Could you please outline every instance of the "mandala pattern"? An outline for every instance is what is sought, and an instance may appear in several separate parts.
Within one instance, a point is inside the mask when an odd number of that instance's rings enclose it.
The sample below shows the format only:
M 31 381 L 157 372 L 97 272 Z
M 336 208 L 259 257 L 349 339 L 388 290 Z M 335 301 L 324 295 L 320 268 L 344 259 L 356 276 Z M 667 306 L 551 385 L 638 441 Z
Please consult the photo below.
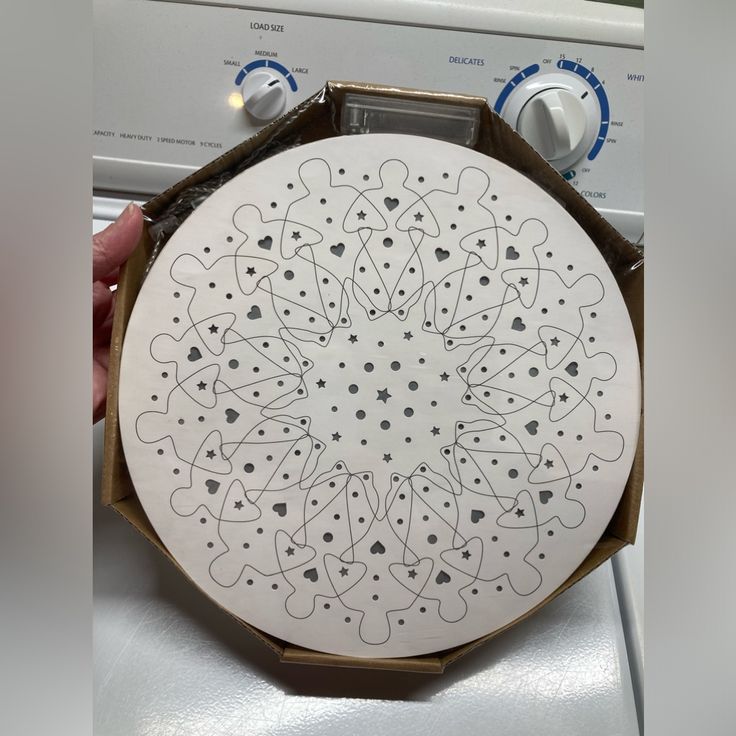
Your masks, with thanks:
M 211 196 L 174 235 L 143 287 L 126 336 L 121 385 L 121 422 L 126 455 L 141 501 L 166 545 L 198 584 L 233 613 L 282 638 L 314 648 L 359 656 L 403 656 L 445 649 L 500 627 L 535 605 L 569 575 L 599 537 L 618 501 L 633 458 L 639 405 L 637 353 L 628 316 L 610 273 L 592 244 L 561 208 L 522 176 L 489 158 L 448 144 L 401 136 L 361 136 L 306 145 L 252 168 Z

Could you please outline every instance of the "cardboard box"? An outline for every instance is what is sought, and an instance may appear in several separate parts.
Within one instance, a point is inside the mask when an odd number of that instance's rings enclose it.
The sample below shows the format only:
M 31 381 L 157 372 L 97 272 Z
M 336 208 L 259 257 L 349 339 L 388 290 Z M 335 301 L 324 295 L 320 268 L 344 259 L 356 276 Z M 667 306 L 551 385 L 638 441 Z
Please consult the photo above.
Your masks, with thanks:
M 142 211 L 153 226 L 145 230 L 136 250 L 122 270 L 119 282 L 110 353 L 102 487 L 102 502 L 118 512 L 178 567 L 145 515 L 127 471 L 118 422 L 118 384 L 122 345 L 127 323 L 147 269 L 168 237 L 202 199 L 238 172 L 286 148 L 341 134 L 340 121 L 346 94 L 360 94 L 391 100 L 444 103 L 479 111 L 476 141 L 471 147 L 516 169 L 540 186 L 567 209 L 600 250 L 617 280 L 631 317 L 642 367 L 643 363 L 643 258 L 640 250 L 625 239 L 538 154 L 480 98 L 331 81 L 324 89 L 261 131 L 146 203 Z M 554 592 L 523 616 L 499 630 L 457 648 L 429 655 L 390 659 L 364 659 L 314 652 L 277 639 L 236 618 L 241 625 L 276 653 L 283 662 L 431 673 L 440 673 L 450 663 L 530 615 L 599 566 L 625 545 L 634 544 L 643 484 L 643 425 L 642 421 L 635 458 L 622 498 L 605 532 L 578 569 Z

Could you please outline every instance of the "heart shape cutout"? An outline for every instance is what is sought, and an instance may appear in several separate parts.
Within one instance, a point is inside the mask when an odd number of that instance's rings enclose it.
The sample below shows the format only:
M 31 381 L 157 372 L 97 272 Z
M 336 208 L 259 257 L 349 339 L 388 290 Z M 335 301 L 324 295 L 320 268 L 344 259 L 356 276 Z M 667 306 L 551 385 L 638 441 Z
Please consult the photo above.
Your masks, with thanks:
M 574 361 L 565 367 L 565 371 L 570 375 L 574 377 L 578 375 L 578 363 Z
M 376 541 L 370 548 L 370 552 L 373 554 L 384 554 L 386 550 L 384 546 L 380 541 Z
M 443 570 L 441 570 L 436 577 L 434 581 L 438 584 L 450 583 L 451 579 L 450 575 Z
M 207 479 L 205 483 L 209 494 L 214 495 L 218 490 L 220 486 L 220 482 L 216 481 L 212 479 Z
M 513 246 L 508 246 L 506 250 L 505 256 L 507 260 L 515 260 L 519 259 L 520 255 Z
M 516 331 L 523 331 L 527 328 L 520 317 L 515 317 L 512 323 L 511 328 Z
M 247 314 L 248 319 L 253 320 L 260 319 L 262 315 L 260 309 L 257 305 L 253 305 L 250 310 Z
M 343 243 L 339 243 L 330 247 L 330 252 L 334 255 L 341 258 L 345 250 L 345 246 Z
M 450 255 L 449 251 L 443 249 L 439 247 L 435 249 L 435 255 L 438 262 L 441 262 L 448 258 Z
M 272 510 L 275 512 L 281 517 L 285 516 L 287 512 L 287 508 L 286 503 L 280 502 L 282 503 L 277 503 L 272 506 Z
M 526 424 L 525 428 L 529 434 L 533 436 L 537 434 L 538 428 L 538 421 L 534 420 Z
M 263 249 L 270 250 L 272 246 L 272 242 L 273 242 L 271 237 L 268 235 L 258 241 L 258 246 Z
M 239 412 L 230 408 L 225 410 L 226 419 L 226 423 L 230 424 L 234 423 L 240 416 Z
M 471 523 L 477 523 L 485 517 L 484 511 L 480 510 L 473 509 L 471 512 Z
M 202 355 L 200 351 L 197 347 L 191 347 L 188 356 L 187 356 L 189 361 L 194 362 L 202 358 Z
M 318 573 L 316 568 L 311 568 L 303 572 L 303 577 L 309 580 L 314 583 L 318 580 Z
M 396 198 L 385 197 L 384 200 L 384 204 L 389 211 L 393 211 L 399 204 L 399 200 Z
M 552 491 L 547 490 L 539 491 L 539 497 L 540 503 L 544 505 L 547 504 L 550 499 L 553 495 Z

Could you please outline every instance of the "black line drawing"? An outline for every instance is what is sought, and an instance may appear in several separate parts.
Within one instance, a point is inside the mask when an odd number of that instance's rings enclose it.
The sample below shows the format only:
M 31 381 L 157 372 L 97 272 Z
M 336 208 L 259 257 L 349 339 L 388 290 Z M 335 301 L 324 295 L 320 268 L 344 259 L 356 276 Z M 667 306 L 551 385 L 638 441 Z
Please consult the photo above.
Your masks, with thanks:
M 473 614 L 497 607 L 523 612 L 526 599 L 541 591 L 566 536 L 586 524 L 591 487 L 623 458 L 627 440 L 617 421 L 621 408 L 607 403 L 605 391 L 619 379 L 619 359 L 606 341 L 606 320 L 619 318 L 597 273 L 580 273 L 551 221 L 508 214 L 491 174 L 469 165 L 454 173 L 422 171 L 393 156 L 346 179 L 356 160 L 337 164 L 306 153 L 267 210 L 245 195 L 227 217 L 228 236 L 199 250 L 177 251 L 156 288 L 173 306 L 173 321 L 146 334 L 146 364 L 156 368 L 148 405 L 137 415 L 132 436 L 150 459 L 174 469 L 167 501 L 172 522 L 196 526 L 210 581 L 218 588 L 270 600 L 283 617 L 327 629 L 339 625 L 337 635 L 365 654 L 396 641 L 405 648 L 413 632 L 458 630 Z

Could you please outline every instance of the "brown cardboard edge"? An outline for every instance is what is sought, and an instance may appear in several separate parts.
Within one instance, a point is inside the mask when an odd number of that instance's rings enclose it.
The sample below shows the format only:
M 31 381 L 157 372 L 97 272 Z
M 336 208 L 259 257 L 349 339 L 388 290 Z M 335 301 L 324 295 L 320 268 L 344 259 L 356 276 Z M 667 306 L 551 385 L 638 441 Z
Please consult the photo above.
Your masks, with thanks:
M 596 244 L 615 244 L 632 268 L 624 280 L 617 277 L 632 320 L 643 368 L 643 270 L 638 249 L 626 240 L 608 223 L 502 120 L 493 113 L 484 98 L 436 93 L 366 84 L 330 82 L 324 88 L 285 116 L 152 199 L 143 208 L 145 215 L 156 215 L 185 188 L 205 181 L 230 167 L 235 161 L 242 160 L 272 135 L 298 127 L 300 115 L 326 96 L 333 95 L 339 102 L 347 92 L 368 92 L 390 97 L 407 96 L 482 107 L 482 130 L 492 138 L 494 157 L 508 164 L 504 150 L 522 145 L 524 164 L 520 170 L 562 203 Z M 215 604 L 279 656 L 283 662 L 439 674 L 449 664 L 530 616 L 599 566 L 624 546 L 634 542 L 643 484 L 643 428 L 641 424 L 633 466 L 620 501 L 605 534 L 573 574 L 537 606 L 505 626 L 479 639 L 437 656 L 380 659 L 344 657 L 312 651 L 278 641 Z M 151 526 L 138 500 L 126 467 L 119 429 L 117 401 L 120 363 L 124 334 L 153 246 L 145 231 L 134 254 L 121 271 L 110 352 L 101 501 L 118 512 L 162 553 L 197 587 L 175 561 Z
M 103 451 L 103 463 L 101 483 L 101 502 L 107 506 L 130 495 L 135 495 L 135 491 L 127 469 L 120 434 L 118 410 L 118 390 L 122 349 L 125 332 L 130 315 L 139 290 L 146 262 L 152 246 L 145 227 L 134 252 L 120 270 L 111 338 L 108 365 L 108 383 L 105 419 Z
M 423 674 L 441 674 L 444 670 L 445 665 L 439 657 L 428 657 L 368 659 L 341 656 L 311 651 L 290 646 L 286 646 L 280 660 L 285 663 L 303 664 L 338 667 L 354 669 L 385 670 Z
M 643 391 L 644 357 L 644 302 L 643 298 L 644 282 L 644 266 L 642 262 L 632 270 L 622 287 L 622 292 L 630 316 L 639 355 L 640 369 L 641 402 L 637 446 L 631 470 L 620 501 L 607 527 L 607 532 L 631 544 L 635 543 L 643 491 L 644 473 L 644 399 Z

